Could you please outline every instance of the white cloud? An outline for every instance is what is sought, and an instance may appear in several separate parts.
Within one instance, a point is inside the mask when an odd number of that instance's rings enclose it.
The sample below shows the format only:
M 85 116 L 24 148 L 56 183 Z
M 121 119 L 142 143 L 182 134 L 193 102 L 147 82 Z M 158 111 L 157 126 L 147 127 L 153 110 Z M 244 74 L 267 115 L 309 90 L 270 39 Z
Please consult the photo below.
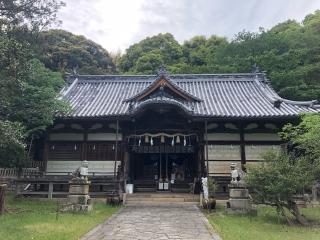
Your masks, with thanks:
M 66 0 L 67 6 L 61 10 L 58 16 L 63 22 L 61 28 L 72 32 L 76 34 L 80 34 L 100 44 L 110 51 L 124 50 L 134 43 L 148 36 L 154 35 L 163 32 L 170 32 L 181 42 L 196 35 L 210 35 L 215 34 L 231 38 L 235 34 L 244 29 L 252 31 L 257 31 L 260 26 L 267 29 L 280 22 L 290 19 L 302 20 L 304 16 L 320 8 L 320 0 L 314 0 L 226 0 L 113 0 Z
M 70 31 L 74 33 L 83 35 L 90 39 L 91 39 L 105 47 L 106 49 L 114 51 L 127 48 L 132 42 L 133 37 L 139 29 L 139 20 L 142 13 L 139 9 L 143 0 L 135 0 L 131 1 L 121 0 L 109 0 L 105 1 L 101 0 L 95 0 L 91 1 L 83 0 L 66 0 L 66 7 L 59 12 L 58 16 L 63 22 L 61 28 Z

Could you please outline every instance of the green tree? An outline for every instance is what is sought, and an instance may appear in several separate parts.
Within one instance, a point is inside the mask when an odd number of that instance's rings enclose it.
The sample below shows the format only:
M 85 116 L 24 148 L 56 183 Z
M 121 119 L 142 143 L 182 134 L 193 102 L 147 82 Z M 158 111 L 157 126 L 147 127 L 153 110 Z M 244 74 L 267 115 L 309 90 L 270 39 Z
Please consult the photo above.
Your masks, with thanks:
M 0 0 L 0 23 L 7 26 L 10 25 L 14 25 L 14 26 L 26 24 L 33 30 L 37 31 L 43 28 L 48 26 L 56 21 L 56 13 L 61 7 L 65 5 L 64 2 L 57 0 Z
M 307 219 L 301 214 L 297 205 L 294 199 L 295 195 L 301 193 L 312 185 L 315 179 L 315 172 L 320 171 L 320 166 L 318 162 L 310 163 L 307 158 L 301 157 L 299 159 L 289 154 L 271 152 L 264 156 L 266 162 L 253 167 L 249 167 L 247 176 L 245 177 L 249 187 L 254 190 L 252 196 L 254 201 L 259 204 L 264 204 L 276 207 L 278 213 L 285 217 L 285 218 L 289 224 L 294 224 L 287 213 L 291 214 L 301 225 L 308 225 Z
M 52 123 L 54 114 L 59 111 L 64 113 L 65 105 L 56 98 L 60 88 L 63 84 L 63 80 L 59 74 L 53 73 L 47 69 L 37 60 L 33 59 L 34 54 L 31 50 L 31 45 L 34 44 L 36 35 L 39 29 L 46 27 L 56 19 L 56 12 L 62 5 L 61 1 L 51 0 L 38 0 L 26 1 L 23 0 L 19 1 L 0 1 L 0 7 L 1 11 L 0 18 L 0 118 L 0 166 L 22 167 L 26 159 L 25 149 L 26 141 L 30 136 L 44 129 L 48 124 Z
M 299 124 L 295 125 L 293 124 L 289 124 L 285 125 L 281 134 L 281 137 L 285 140 L 292 143 L 296 149 L 300 150 L 300 153 L 308 158 L 311 163 L 315 161 L 320 162 L 320 113 L 315 113 L 313 114 L 304 114 L 300 116 L 300 120 Z
M 151 37 L 147 37 L 147 38 L 131 46 L 126 50 L 126 54 L 123 55 L 119 63 L 119 67 L 122 72 L 142 73 L 144 72 L 137 72 L 136 64 L 139 62 L 139 58 L 145 58 L 140 61 L 144 62 L 146 57 L 143 56 L 150 54 L 158 54 L 166 65 L 171 65 L 176 64 L 181 61 L 183 54 L 182 48 L 180 44 L 175 40 L 172 34 L 166 33 L 164 34 L 159 34 L 155 36 Z M 154 59 L 155 59 L 154 55 L 148 57 Z M 159 60 L 159 59 L 159 57 L 156 57 Z
M 297 124 L 288 124 L 284 126 L 280 135 L 282 139 L 288 142 L 293 146 L 289 148 L 289 153 L 280 153 L 282 154 L 270 153 L 265 156 L 266 163 L 249 169 L 247 179 L 248 185 L 256 191 L 253 195 L 256 202 L 267 204 L 277 207 L 278 212 L 285 216 L 288 222 L 291 223 L 284 210 L 286 207 L 301 224 L 307 224 L 307 222 L 300 213 L 294 201 L 294 196 L 310 188 L 320 177 L 320 114 L 316 113 L 314 114 L 307 114 L 301 115 L 301 121 Z
M 145 74 L 154 74 L 159 67 L 163 65 L 164 62 L 161 55 L 156 53 L 151 53 L 153 52 L 146 54 L 141 56 L 137 61 L 136 65 L 134 69 L 134 72 Z
M 71 73 L 75 70 L 81 74 L 100 74 L 115 73 L 115 66 L 109 53 L 104 48 L 83 36 L 75 35 L 67 31 L 55 29 L 39 33 L 38 43 L 34 50 L 37 54 L 37 57 L 44 63 L 46 67 L 54 71 L 59 71 L 63 73 L 67 72 Z
M 25 151 L 24 140 L 24 131 L 23 127 L 20 123 L 16 122 L 6 121 L 0 120 L 0 167 L 22 167 L 26 166 L 26 162 L 27 156 Z
M 17 94 L 11 97 L 11 105 L 9 113 L 9 119 L 21 122 L 25 128 L 27 137 L 33 134 L 39 135 L 45 130 L 47 126 L 52 124 L 54 119 L 54 114 L 63 113 L 68 109 L 67 104 L 58 99 L 58 93 L 64 84 L 64 81 L 60 73 L 52 72 L 44 67 L 44 66 L 38 59 L 31 59 L 28 63 L 28 68 L 25 74 L 24 80 Z

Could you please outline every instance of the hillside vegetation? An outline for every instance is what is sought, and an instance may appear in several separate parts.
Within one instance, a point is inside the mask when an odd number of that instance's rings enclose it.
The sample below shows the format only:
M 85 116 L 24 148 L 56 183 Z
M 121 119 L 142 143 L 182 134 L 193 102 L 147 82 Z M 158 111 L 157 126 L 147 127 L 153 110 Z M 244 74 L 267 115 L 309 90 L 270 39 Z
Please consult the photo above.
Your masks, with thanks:
M 147 38 L 129 47 L 118 63 L 119 69 L 121 73 L 147 74 L 154 73 L 160 65 L 165 65 L 171 73 L 232 73 L 251 72 L 253 63 L 257 65 L 262 70 L 266 72 L 273 86 L 280 95 L 286 98 L 297 100 L 320 99 L 320 11 L 317 11 L 313 14 L 307 15 L 301 23 L 291 20 L 278 24 L 269 30 L 260 29 L 257 33 L 244 31 L 239 33 L 230 41 L 225 38 L 213 35 L 207 38 L 203 36 L 196 36 L 180 45 L 175 39 L 173 35 L 169 33 L 161 34 Z
M 41 32 L 36 47 L 36 56 L 49 68 L 53 71 L 59 71 L 63 73 L 71 73 L 75 70 L 81 74 L 155 74 L 159 67 L 163 65 L 172 73 L 236 73 L 251 72 L 255 63 L 261 71 L 265 71 L 276 91 L 283 97 L 294 100 L 301 100 L 320 99 L 320 10 L 314 13 L 307 15 L 301 23 L 294 20 L 290 20 L 280 23 L 268 30 L 261 28 L 259 32 L 248 32 L 244 31 L 237 33 L 233 39 L 229 40 L 221 36 L 213 35 L 209 37 L 201 36 L 196 36 L 180 44 L 171 33 L 161 33 L 155 36 L 148 37 L 130 46 L 122 55 L 110 53 L 99 45 L 90 40 L 63 30 L 53 30 Z

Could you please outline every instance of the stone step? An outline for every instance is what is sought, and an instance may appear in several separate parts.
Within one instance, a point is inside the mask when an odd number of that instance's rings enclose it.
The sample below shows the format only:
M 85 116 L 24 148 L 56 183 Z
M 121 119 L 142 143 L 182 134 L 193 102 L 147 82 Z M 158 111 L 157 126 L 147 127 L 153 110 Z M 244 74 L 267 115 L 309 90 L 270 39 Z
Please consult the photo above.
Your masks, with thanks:
M 170 192 L 166 193 L 142 193 L 126 194 L 127 198 L 162 198 L 187 198 L 185 197 L 199 198 L 199 195 L 196 195 L 184 193 L 180 194 L 181 193 L 173 193 Z
M 159 202 L 199 202 L 195 199 L 191 198 L 138 198 L 134 199 L 128 199 L 125 201 L 130 202 L 142 202 L 146 201 Z
M 135 192 L 155 192 L 156 190 L 156 188 L 154 187 L 136 187 L 135 190 Z
M 192 203 L 197 203 L 201 200 L 199 195 L 185 194 L 164 193 L 154 193 L 146 194 L 140 193 L 136 193 L 134 194 L 127 194 L 126 197 L 126 204 L 132 203 L 133 204 L 144 203 L 148 203 L 152 202 L 157 203 L 188 203 L 194 202 Z
M 190 189 L 188 188 L 171 188 L 171 191 L 177 193 L 189 193 L 190 191 Z
M 138 206 L 142 207 L 149 206 L 153 207 L 166 206 L 175 206 L 173 207 L 181 206 L 192 205 L 192 206 L 200 204 L 197 202 L 163 202 L 145 201 L 141 202 L 135 201 L 129 201 L 131 202 L 126 202 L 125 206 Z
M 198 200 L 201 198 L 198 196 L 187 196 L 179 197 L 163 196 L 162 197 L 156 196 L 143 196 L 131 197 L 127 195 L 126 198 L 131 200 L 148 199 L 177 199 L 175 200 L 184 199 L 191 199 Z

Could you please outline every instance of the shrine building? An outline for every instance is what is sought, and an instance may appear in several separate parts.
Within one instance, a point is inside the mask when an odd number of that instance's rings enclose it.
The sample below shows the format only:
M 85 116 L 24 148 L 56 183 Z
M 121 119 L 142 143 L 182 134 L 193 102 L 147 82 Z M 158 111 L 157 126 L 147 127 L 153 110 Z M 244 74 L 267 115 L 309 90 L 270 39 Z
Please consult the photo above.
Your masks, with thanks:
M 190 186 L 196 184 L 202 176 L 212 176 L 219 184 L 219 192 L 227 192 L 227 185 L 230 180 L 230 163 L 236 163 L 238 168 L 261 163 L 263 153 L 271 149 L 278 150 L 283 144 L 277 133 L 285 123 L 297 121 L 299 113 L 311 113 L 319 111 L 315 101 L 293 101 L 281 98 L 272 88 L 265 74 L 260 72 L 231 74 L 169 74 L 161 69 L 157 75 L 80 75 L 70 76 L 67 80 L 67 84 L 61 93 L 61 99 L 70 103 L 72 111 L 65 116 L 56 118 L 54 125 L 48 129 L 44 143 L 44 174 L 58 176 L 69 175 L 86 159 L 89 163 L 89 174 L 93 176 L 112 176 L 134 186 L 134 192 L 148 192 L 161 191 L 180 192 L 189 191 Z

